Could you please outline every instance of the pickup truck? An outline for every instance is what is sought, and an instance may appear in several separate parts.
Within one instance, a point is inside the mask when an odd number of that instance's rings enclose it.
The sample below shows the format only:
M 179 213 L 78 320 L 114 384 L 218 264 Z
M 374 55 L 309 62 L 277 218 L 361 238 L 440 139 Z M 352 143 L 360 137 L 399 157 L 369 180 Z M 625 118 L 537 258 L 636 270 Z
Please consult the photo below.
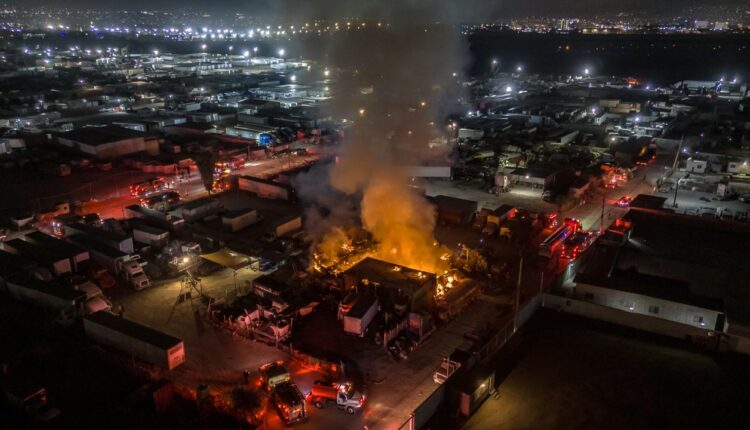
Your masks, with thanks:
M 268 391 L 274 390 L 275 386 L 285 382 L 289 382 L 291 379 L 290 375 L 286 368 L 283 366 L 283 362 L 279 360 L 279 361 L 272 362 L 265 364 L 259 368 L 261 385 Z
M 366 398 L 364 395 L 354 390 L 353 386 L 350 382 L 340 383 L 329 383 L 321 381 L 315 381 L 308 399 L 312 403 L 321 410 L 327 402 L 335 402 L 338 408 L 345 410 L 348 414 L 352 415 L 364 406 Z

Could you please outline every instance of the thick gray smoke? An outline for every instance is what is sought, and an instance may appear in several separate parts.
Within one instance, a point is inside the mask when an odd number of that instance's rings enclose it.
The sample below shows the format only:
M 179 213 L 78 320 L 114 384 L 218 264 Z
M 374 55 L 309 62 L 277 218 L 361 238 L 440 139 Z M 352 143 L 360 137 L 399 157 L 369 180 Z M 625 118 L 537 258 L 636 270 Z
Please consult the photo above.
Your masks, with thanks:
M 354 123 L 346 132 L 339 159 L 330 172 L 330 183 L 336 190 L 361 199 L 359 217 L 362 224 L 380 245 L 380 258 L 422 270 L 442 272 L 439 247 L 434 246 L 435 211 L 433 207 L 409 186 L 409 178 L 403 166 L 423 163 L 435 155 L 427 147 L 432 138 L 446 133 L 444 118 L 452 106 L 457 105 L 463 96 L 460 83 L 469 58 L 466 40 L 461 34 L 459 24 L 466 18 L 469 5 L 463 2 L 412 1 L 367 1 L 355 3 L 342 1 L 322 2 L 328 13 L 346 11 L 348 17 L 364 19 L 366 27 L 357 31 L 341 33 L 326 39 L 330 43 L 317 47 L 327 51 L 328 66 L 334 73 L 332 115 L 336 118 L 346 118 Z M 329 231 L 320 243 L 321 248 L 333 248 L 342 242 L 341 225 L 350 221 L 336 218 L 341 212 L 331 212 L 328 218 L 308 217 L 308 228 L 320 229 L 323 224 Z M 317 17 L 311 12 L 310 19 Z

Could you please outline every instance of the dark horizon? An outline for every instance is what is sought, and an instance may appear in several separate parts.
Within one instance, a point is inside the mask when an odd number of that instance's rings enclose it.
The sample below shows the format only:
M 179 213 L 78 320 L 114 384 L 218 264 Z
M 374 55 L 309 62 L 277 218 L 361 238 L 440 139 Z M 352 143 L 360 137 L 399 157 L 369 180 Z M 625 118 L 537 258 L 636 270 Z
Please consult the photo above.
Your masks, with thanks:
M 312 18 L 335 18 L 356 17 L 369 18 L 367 13 L 375 9 L 383 10 L 382 2 L 343 0 L 328 0 L 313 2 L 298 0 L 219 0 L 208 3 L 195 0 L 135 0 L 127 2 L 127 7 L 123 9 L 123 3 L 113 0 L 67 0 L 64 5 L 54 1 L 44 0 L 9 0 L 4 5 L 25 8 L 41 7 L 83 9 L 92 9 L 104 11 L 135 11 L 142 10 L 165 11 L 178 11 L 182 8 L 214 14 L 223 12 L 228 16 L 239 13 L 251 16 L 269 17 L 273 16 L 280 17 L 299 16 L 300 12 Z M 620 14 L 661 14 L 670 15 L 676 18 L 688 13 L 690 8 L 723 6 L 738 7 L 743 5 L 750 6 L 750 2 L 743 0 L 724 0 L 714 3 L 709 3 L 704 0 L 683 0 L 676 8 L 672 0 L 539 0 L 531 2 L 522 0 L 507 0 L 500 2 L 487 2 L 475 0 L 467 7 L 466 2 L 461 3 L 461 13 L 465 8 L 470 9 L 492 10 L 493 19 L 537 16 L 544 17 L 571 17 L 586 18 L 598 16 L 608 16 Z M 426 7 L 440 3 L 427 0 L 412 0 L 406 3 L 413 6 Z M 404 3 L 394 2 L 390 9 L 402 7 Z M 483 13 L 482 18 L 489 17 Z

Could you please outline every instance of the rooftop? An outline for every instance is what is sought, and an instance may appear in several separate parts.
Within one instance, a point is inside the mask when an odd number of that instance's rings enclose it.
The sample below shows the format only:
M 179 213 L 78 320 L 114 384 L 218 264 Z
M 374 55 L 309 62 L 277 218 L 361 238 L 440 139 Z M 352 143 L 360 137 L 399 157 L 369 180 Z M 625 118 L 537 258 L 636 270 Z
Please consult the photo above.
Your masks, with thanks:
M 345 275 L 352 276 L 358 279 L 365 280 L 371 283 L 376 283 L 388 288 L 404 289 L 405 288 L 412 292 L 419 290 L 426 284 L 431 283 L 435 283 L 436 279 L 435 274 L 423 272 L 404 266 L 399 265 L 370 257 L 367 257 L 344 272 Z
M 99 311 L 95 313 L 85 317 L 85 319 L 97 324 L 111 328 L 120 332 L 129 334 L 137 338 L 164 349 L 169 349 L 177 345 L 183 341 L 181 340 L 151 328 L 117 316 L 105 311 Z
M 634 270 L 623 271 L 615 269 L 610 277 L 600 277 L 583 273 L 576 274 L 575 283 L 583 283 L 656 298 L 673 302 L 719 311 L 724 311 L 723 301 L 691 293 L 688 283 L 682 281 L 640 273 Z
M 96 146 L 145 136 L 148 134 L 119 126 L 108 125 L 104 127 L 85 127 L 66 132 L 59 135 L 61 138 Z

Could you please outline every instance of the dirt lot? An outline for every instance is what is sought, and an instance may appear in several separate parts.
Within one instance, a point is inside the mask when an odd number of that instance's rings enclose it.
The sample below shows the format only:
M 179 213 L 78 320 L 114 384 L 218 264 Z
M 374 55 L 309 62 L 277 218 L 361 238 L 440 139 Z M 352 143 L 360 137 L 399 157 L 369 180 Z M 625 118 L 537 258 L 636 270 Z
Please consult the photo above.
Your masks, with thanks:
M 714 356 L 689 350 L 680 342 L 571 316 L 542 310 L 526 325 L 519 362 L 499 387 L 500 398 L 488 400 L 466 424 L 464 429 L 665 429 L 669 428 L 732 429 L 748 428 L 750 417 L 746 409 L 750 395 L 750 367 L 747 358 L 731 355 Z

